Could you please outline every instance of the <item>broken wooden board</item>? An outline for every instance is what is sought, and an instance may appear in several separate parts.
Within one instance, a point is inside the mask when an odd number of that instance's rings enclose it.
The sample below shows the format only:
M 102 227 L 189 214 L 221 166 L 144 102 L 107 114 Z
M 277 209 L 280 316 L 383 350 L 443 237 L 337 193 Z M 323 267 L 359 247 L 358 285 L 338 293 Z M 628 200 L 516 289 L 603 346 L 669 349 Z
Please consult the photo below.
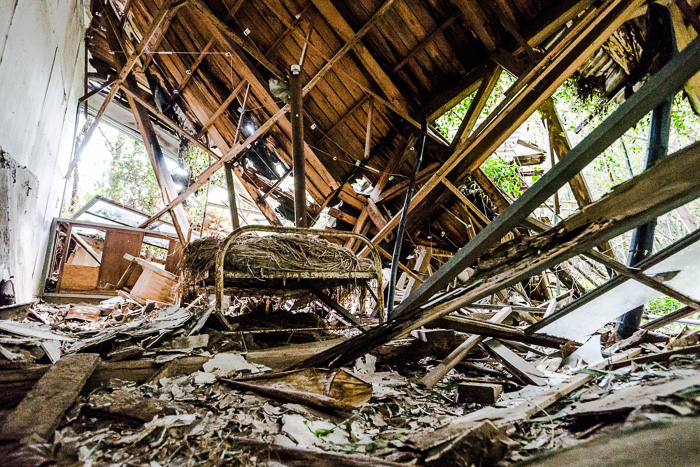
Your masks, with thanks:
M 32 435 L 37 435 L 45 440 L 49 440 L 58 426 L 64 413 L 75 401 L 91 375 L 97 366 L 100 359 L 99 354 L 79 354 L 65 357 L 47 371 L 20 403 L 7 417 L 0 433 L 0 439 L 15 441 L 21 440 Z
M 459 403 L 468 402 L 473 402 L 481 404 L 495 404 L 503 390 L 503 386 L 500 384 L 473 382 L 464 382 L 457 385 L 457 399 Z
M 527 419 L 545 409 L 563 397 L 581 387 L 594 379 L 595 375 L 591 372 L 579 374 L 560 384 L 544 391 L 514 407 L 502 408 L 486 407 L 455 420 L 437 429 L 434 434 L 436 439 L 454 436 L 466 427 L 471 426 L 474 422 L 488 419 L 492 421 L 498 426 L 503 426 Z M 636 348 L 619 354 L 590 368 L 601 370 L 619 363 L 629 365 L 631 358 L 641 353 L 641 349 Z
M 434 386 L 439 381 L 453 368 L 464 359 L 471 349 L 477 345 L 483 340 L 483 336 L 475 335 L 470 337 L 456 348 L 450 355 L 441 362 L 421 379 L 419 382 L 429 388 Z M 501 311 L 492 317 L 489 321 L 499 323 L 505 320 L 512 312 L 512 308 L 508 307 L 504 307 Z
M 284 465 L 333 466 L 362 467 L 404 467 L 409 464 L 388 461 L 374 456 L 370 457 L 365 455 L 323 451 L 304 448 L 283 446 L 253 439 L 233 436 L 228 438 L 234 446 L 255 452 L 258 460 L 264 461 L 268 455 L 272 465 L 280 461 L 286 461 Z
M 321 409 L 342 410 L 350 411 L 369 401 L 372 395 L 372 385 L 343 370 L 304 369 L 273 373 L 267 373 L 256 377 L 240 379 L 220 379 L 239 389 L 249 390 L 275 399 L 298 403 Z
M 607 396 L 600 399 L 581 403 L 576 403 L 566 408 L 567 416 L 579 416 L 604 415 L 619 412 L 628 412 L 638 407 L 651 403 L 658 398 L 662 398 L 694 386 L 700 385 L 700 376 L 696 376 L 680 379 L 658 385 L 634 386 L 620 389 Z
M 491 339 L 485 339 L 482 345 L 496 358 L 519 380 L 525 384 L 533 384 L 539 386 L 545 386 L 548 381 L 544 374 L 533 365 L 523 359 L 497 340 Z
M 8 320 L 0 320 L 0 331 L 4 331 L 13 334 L 29 337 L 52 340 L 65 341 L 71 341 L 76 340 L 73 338 L 45 331 L 36 326 L 30 324 L 17 322 Z

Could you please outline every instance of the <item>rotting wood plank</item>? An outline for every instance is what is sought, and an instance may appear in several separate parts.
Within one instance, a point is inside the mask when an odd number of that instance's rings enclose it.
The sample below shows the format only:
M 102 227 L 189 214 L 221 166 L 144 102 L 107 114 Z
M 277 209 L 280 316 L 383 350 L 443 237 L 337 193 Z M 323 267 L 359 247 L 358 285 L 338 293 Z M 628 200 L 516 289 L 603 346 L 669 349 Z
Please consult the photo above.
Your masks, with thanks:
M 494 339 L 486 339 L 483 343 L 484 348 L 496 358 L 501 361 L 506 368 L 519 380 L 524 384 L 531 384 L 539 386 L 544 386 L 547 382 L 547 378 L 533 365 L 522 358 L 509 349 L 499 341 Z
M 527 328 L 524 332 L 536 332 L 552 322 L 568 314 L 573 312 L 581 306 L 598 297 L 628 280 L 633 279 L 630 275 L 618 275 L 601 286 L 585 295 L 580 299 L 559 310 L 554 314 Z M 650 256 L 636 266 L 636 273 L 640 274 L 657 264 L 700 240 L 700 231 L 696 231 Z M 684 313 L 679 310 L 663 317 L 658 319 L 659 323 L 667 324 L 675 319 L 680 319 Z M 613 269 L 625 268 L 620 263 L 612 264 Z M 649 329 L 655 329 L 655 327 L 645 327 L 646 325 L 642 328 Z M 657 320 L 647 323 L 650 325 Z M 608 259 L 607 263 L 611 263 Z
M 431 433 L 429 440 L 424 433 L 418 436 L 416 441 L 423 439 L 434 445 L 442 444 L 459 435 L 476 422 L 482 420 L 491 420 L 495 424 L 502 427 L 527 419 L 546 409 L 563 397 L 595 379 L 596 375 L 592 372 L 574 375 L 571 379 L 549 389 L 513 407 L 496 409 L 489 407 L 476 411 L 452 421 Z M 640 354 L 642 349 L 636 348 L 615 355 L 608 359 L 590 368 L 596 370 L 602 370 L 617 364 L 629 364 L 630 359 Z
M 447 315 L 435 321 L 432 325 L 442 328 L 453 329 L 457 331 L 489 337 L 507 340 L 557 349 L 562 345 L 567 344 L 567 339 L 551 336 L 544 334 L 527 333 L 520 329 L 515 327 L 474 318 L 456 315 Z
M 215 43 L 215 39 L 213 38 L 209 40 L 209 41 L 201 51 L 191 66 L 186 69 L 189 73 L 186 72 L 184 79 L 180 83 L 173 92 L 173 95 L 166 109 L 170 109 L 177 100 L 182 94 L 182 93 L 187 86 L 190 80 L 194 77 L 204 60 Z
M 27 438 L 32 435 L 37 435 L 43 440 L 49 441 L 60 422 L 65 412 L 72 406 L 95 369 L 100 359 L 99 355 L 83 353 L 65 356 L 49 369 L 34 386 L 18 406 L 6 418 L 0 432 L 0 439 L 18 441 Z
M 177 197 L 177 189 L 170 173 L 165 163 L 164 157 L 147 110 L 139 104 L 128 94 L 127 99 L 131 108 L 145 147 L 158 182 L 164 203 L 167 204 Z M 174 225 L 175 225 L 181 244 L 186 245 L 189 239 L 191 227 L 185 211 L 183 205 L 177 205 L 170 210 Z M 134 94 L 137 87 L 136 82 L 127 80 L 126 84 Z
M 687 5 L 684 0 L 680 0 L 677 4 L 674 2 L 670 2 L 667 7 L 671 15 L 677 46 L 679 50 L 684 49 L 699 34 L 691 28 L 693 27 L 687 27 L 684 22 L 683 17 L 679 8 L 680 5 Z M 684 87 L 685 92 L 692 107 L 696 114 L 700 114 L 700 74 L 697 74 L 687 81 Z M 697 19 L 697 13 L 693 13 Z

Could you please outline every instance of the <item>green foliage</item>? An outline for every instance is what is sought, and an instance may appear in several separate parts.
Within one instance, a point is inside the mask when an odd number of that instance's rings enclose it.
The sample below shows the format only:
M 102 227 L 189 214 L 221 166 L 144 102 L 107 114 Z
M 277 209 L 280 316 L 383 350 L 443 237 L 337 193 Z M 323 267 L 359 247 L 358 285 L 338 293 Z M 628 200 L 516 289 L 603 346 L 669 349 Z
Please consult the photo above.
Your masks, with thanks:
M 106 142 L 112 156 L 108 170 L 96 184 L 96 191 L 93 195 L 99 195 L 130 207 L 150 213 L 156 211 L 161 208 L 163 204 L 161 194 L 157 183 L 155 174 L 142 144 L 136 141 L 128 139 L 120 133 L 116 140 Z
M 649 312 L 653 314 L 662 316 L 677 310 L 683 305 L 680 302 L 670 297 L 665 296 L 651 301 L 647 304 L 647 308 Z
M 461 102 L 449 110 L 435 121 L 436 127 L 445 138 L 452 140 L 457 132 L 462 121 L 468 109 L 476 94 L 475 91 Z
M 437 119 L 435 123 L 438 130 L 450 141 L 454 137 L 476 94 L 475 91 L 454 107 Z M 515 82 L 515 78 L 507 72 L 502 72 L 497 83 L 477 121 L 477 127 L 490 112 L 502 101 L 508 88 Z
M 521 193 L 520 179 L 516 165 L 508 162 L 497 156 L 492 156 L 485 161 L 481 167 L 484 173 L 490 177 L 500 188 L 513 198 L 517 198 Z

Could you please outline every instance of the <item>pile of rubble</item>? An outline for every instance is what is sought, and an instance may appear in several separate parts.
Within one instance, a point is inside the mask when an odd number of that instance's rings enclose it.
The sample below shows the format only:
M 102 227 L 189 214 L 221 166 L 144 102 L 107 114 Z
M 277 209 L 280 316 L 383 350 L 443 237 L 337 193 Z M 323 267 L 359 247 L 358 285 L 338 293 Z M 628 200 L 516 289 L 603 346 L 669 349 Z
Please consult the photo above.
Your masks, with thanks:
M 95 306 L 34 304 L 23 321 L 0 320 L 0 380 L 5 418 L 0 433 L 8 464 L 37 465 L 47 462 L 128 465 L 299 465 L 303 464 L 374 465 L 510 465 L 548 451 L 577 444 L 599 433 L 696 414 L 700 409 L 700 379 L 697 374 L 698 333 L 685 330 L 668 342 L 654 343 L 659 338 L 643 331 L 626 340 L 600 345 L 600 336 L 577 348 L 572 344 L 553 351 L 544 347 L 459 333 L 449 329 L 422 329 L 405 338 L 392 341 L 357 360 L 352 367 L 337 369 L 297 368 L 301 361 L 346 339 L 347 331 L 328 330 L 314 335 L 319 341 L 289 344 L 296 327 L 278 324 L 271 332 L 278 337 L 277 345 L 263 329 L 241 330 L 246 316 L 224 316 L 201 297 L 186 306 L 157 307 L 152 303 L 142 306 L 119 297 Z M 533 319 L 530 313 L 516 313 L 509 306 L 496 313 L 469 313 L 469 319 L 511 320 L 515 324 Z

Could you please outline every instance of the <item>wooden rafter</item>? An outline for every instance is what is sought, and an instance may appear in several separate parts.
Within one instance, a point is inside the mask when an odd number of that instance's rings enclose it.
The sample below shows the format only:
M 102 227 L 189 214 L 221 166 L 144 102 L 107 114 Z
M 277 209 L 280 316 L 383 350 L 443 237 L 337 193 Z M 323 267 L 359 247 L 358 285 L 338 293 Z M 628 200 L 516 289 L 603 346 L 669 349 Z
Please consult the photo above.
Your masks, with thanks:
M 453 151 L 460 142 L 469 137 L 491 94 L 501 75 L 501 68 L 496 64 L 491 71 L 491 75 L 488 79 L 484 79 L 481 83 L 474 98 L 470 104 L 457 132 L 454 137 L 449 149 Z
M 370 195 L 369 199 L 374 203 L 378 201 L 392 174 L 395 173 L 407 156 L 409 152 L 416 142 L 418 138 L 417 134 L 413 133 L 407 140 L 401 142 L 398 146 L 395 151 L 393 151 L 389 160 L 382 170 L 381 174 Z M 370 214 L 370 208 L 367 204 L 361 212 L 353 228 L 353 233 L 359 233 L 363 231 Z M 344 244 L 348 248 L 353 248 L 355 241 L 351 238 Z
M 539 109 L 542 120 L 548 130 L 550 149 L 560 160 L 568 154 L 571 150 L 571 146 L 568 137 L 557 112 L 553 101 L 550 97 L 540 105 Z M 568 182 L 579 208 L 582 208 L 592 203 L 592 198 L 582 173 L 579 173 Z M 614 252 L 608 241 L 598 246 L 599 250 L 614 259 Z
M 177 99 L 181 95 L 191 79 L 193 78 L 214 44 L 216 39 L 212 38 L 200 52 L 192 66 L 188 68 L 184 78 L 174 91 L 172 98 L 168 106 L 169 109 Z
M 203 125 L 195 137 L 196 139 L 200 139 L 203 135 L 214 122 L 227 110 L 229 106 L 238 95 L 246 84 L 246 80 L 242 80 L 234 89 L 229 96 L 209 118 Z
M 132 94 L 127 94 L 127 98 L 143 141 L 147 153 L 152 166 L 165 203 L 166 205 L 177 196 L 177 189 L 168 169 L 149 116 L 147 110 L 133 99 Z M 190 225 L 186 213 L 181 204 L 173 207 L 170 211 L 178 236 L 183 245 L 188 243 L 190 230 Z M 133 94 L 137 87 L 135 81 L 124 83 Z
M 265 53 L 266 58 L 275 50 L 292 34 L 305 18 L 308 13 L 314 5 L 310 1 L 301 9 L 294 21 L 290 22 L 286 21 L 282 16 L 278 14 L 277 8 L 277 4 L 270 0 L 263 0 L 273 14 L 275 14 L 280 21 L 284 24 L 286 28 L 284 32 L 279 36 L 275 40 Z
M 216 16 L 202 0 L 188 0 L 189 4 L 203 19 L 210 27 L 215 28 L 223 35 L 223 39 L 219 39 L 222 44 L 226 44 L 230 41 L 244 50 L 258 62 L 270 71 L 274 75 L 280 79 L 284 79 L 284 74 L 255 47 L 250 42 L 227 26 L 224 22 Z
M 695 176 L 687 167 L 700 167 L 700 144 L 695 144 L 667 157 L 640 175 L 617 187 L 614 192 L 541 235 L 533 245 L 537 245 L 538 254 L 523 252 L 513 255 L 471 279 L 471 283 L 463 289 L 452 292 L 442 300 L 438 299 L 431 306 L 408 308 L 408 312 L 401 314 L 361 336 L 350 339 L 301 363 L 300 367 L 342 366 L 390 339 L 432 322 L 437 319 L 565 260 L 600 243 L 657 217 L 700 196 L 700 189 Z M 412 298 L 418 294 L 419 289 L 402 303 L 415 302 Z M 681 88 L 683 83 L 675 79 L 672 89 Z M 421 287 L 424 291 L 433 279 L 434 274 Z M 634 117 L 642 118 L 645 113 L 634 112 Z M 659 185 L 667 187 L 661 193 L 658 189 Z M 610 124 L 606 129 L 615 133 Z
M 330 0 L 312 0 L 314 4 L 321 14 L 345 43 L 341 51 L 354 50 L 357 57 L 373 78 L 393 106 L 397 106 L 405 112 L 409 111 L 406 100 L 388 75 L 360 40 L 391 7 L 395 0 L 387 0 L 379 7 L 368 21 L 356 32 L 352 28 Z M 326 65 L 332 67 L 335 63 L 330 62 Z
M 479 5 L 471 0 L 453 0 L 453 2 L 460 12 L 469 27 L 476 35 L 489 52 L 495 52 L 498 46 L 495 41 L 491 32 L 487 29 L 486 24 L 489 24 L 486 20 L 485 14 Z
M 448 18 L 431 33 L 427 36 L 417 45 L 400 61 L 395 65 L 391 71 L 391 74 L 395 74 L 402 68 L 412 59 L 424 49 L 429 44 L 459 18 L 459 14 L 453 14 Z
M 290 105 L 286 105 L 277 111 L 250 136 L 242 143 L 232 145 L 220 160 L 216 161 L 201 173 L 194 182 L 166 207 L 166 210 L 180 203 L 205 184 L 208 179 L 226 162 L 234 158 L 276 124 L 281 121 L 284 130 L 287 124 L 291 127 L 289 120 L 285 117 Z M 347 47 L 347 41 L 345 46 L 335 54 L 333 58 L 312 77 L 302 89 L 305 96 L 329 70 L 353 47 Z M 245 74 L 248 72 L 249 76 L 245 76 L 254 88 L 256 97 L 266 97 L 271 98 L 252 70 L 243 68 L 238 70 Z M 220 40 L 225 38 L 220 28 L 228 28 L 216 23 L 210 24 L 213 34 Z M 316 163 L 310 160 L 310 165 L 325 170 L 324 166 L 316 158 Z M 364 27 L 357 33 L 359 37 L 366 32 Z M 260 94 L 257 92 L 261 87 L 264 92 Z M 388 8 L 394 0 L 389 0 L 389 5 L 384 7 Z M 358 43 L 353 37 L 351 42 Z M 333 184 L 338 185 L 333 178 Z M 336 185 L 333 189 L 339 189 Z M 156 220 L 152 218 L 149 222 Z
M 203 150 L 210 156 L 214 158 L 215 160 L 220 158 L 220 156 L 212 151 L 206 146 L 175 122 L 166 116 L 153 105 L 127 88 L 123 86 L 122 91 L 135 100 L 142 106 L 148 109 L 153 115 L 166 124 L 173 130 L 183 137 Z

